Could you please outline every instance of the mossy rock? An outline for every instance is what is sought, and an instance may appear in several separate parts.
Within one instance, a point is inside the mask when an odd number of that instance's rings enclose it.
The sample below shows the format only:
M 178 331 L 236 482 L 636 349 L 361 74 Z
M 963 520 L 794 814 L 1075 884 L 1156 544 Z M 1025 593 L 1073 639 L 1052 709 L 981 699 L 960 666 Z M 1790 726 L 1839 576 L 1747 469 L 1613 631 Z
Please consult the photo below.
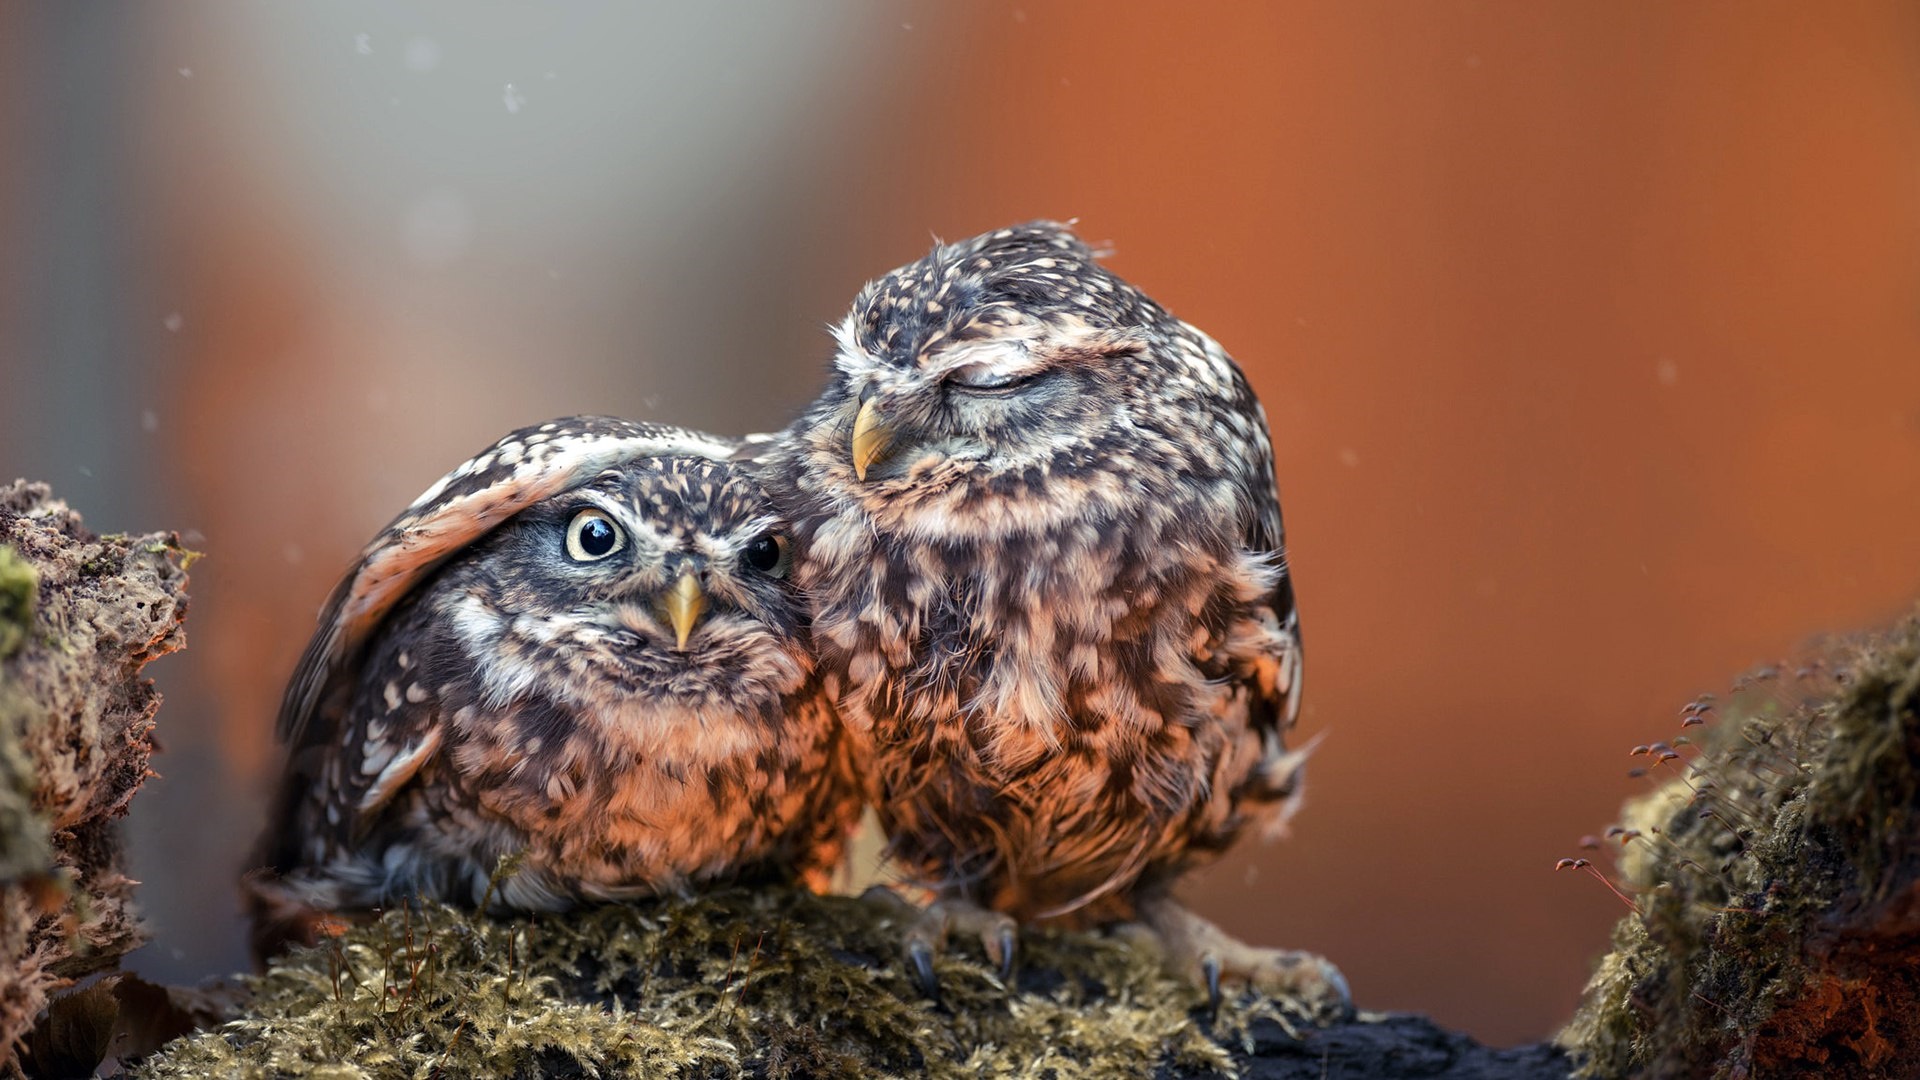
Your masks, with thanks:
M 1813 663 L 1792 673 L 1769 669 L 1745 681 L 1728 704 L 1716 710 L 1704 700 L 1688 710 L 1688 732 L 1670 744 L 1634 748 L 1672 777 L 1654 793 L 1630 803 L 1612 835 L 1621 847 L 1620 872 L 1638 910 L 1621 923 L 1574 1020 L 1560 1038 L 1593 1077 L 1871 1077 L 1920 1076 L 1920 876 L 1920 617 L 1882 637 L 1854 646 L 1830 663 Z

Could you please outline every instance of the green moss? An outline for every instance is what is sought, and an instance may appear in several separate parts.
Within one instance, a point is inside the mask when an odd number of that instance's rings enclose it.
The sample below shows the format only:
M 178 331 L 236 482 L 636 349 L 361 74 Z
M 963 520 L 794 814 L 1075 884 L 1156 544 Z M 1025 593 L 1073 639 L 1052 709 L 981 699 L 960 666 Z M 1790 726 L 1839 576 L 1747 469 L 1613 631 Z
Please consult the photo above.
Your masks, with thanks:
M 34 771 L 15 734 L 20 703 L 14 700 L 14 692 L 0 672 L 0 886 L 44 877 L 53 866 L 53 852 L 46 825 L 32 805 Z
M 1023 939 L 1021 988 L 1003 987 L 975 951 L 958 944 L 938 964 L 945 1007 L 924 1002 L 898 963 L 901 928 L 879 904 L 777 890 L 727 891 L 702 897 L 500 922 L 437 906 L 388 914 L 324 947 L 295 954 L 254 980 L 250 1017 L 175 1043 L 142 1069 L 148 1078 L 223 1075 L 248 1077 L 585 1076 L 598 1075 L 815 1077 L 936 1076 L 1148 1077 L 1163 1065 L 1231 1073 L 1230 1057 L 1208 1033 L 1194 990 L 1164 974 L 1152 956 L 1112 938 L 1031 930 Z M 1272 1002 L 1230 1004 L 1213 1030 L 1233 1036 L 1256 1014 L 1274 1015 Z
M 9 546 L 0 545 L 0 659 L 11 656 L 27 638 L 32 626 L 39 583 L 39 577 L 32 565 L 24 560 Z
M 52 864 L 52 851 L 45 824 L 33 810 L 34 768 L 21 747 L 16 732 L 28 706 L 7 670 L 0 669 L 0 883 L 9 883 L 44 874 Z M 33 566 L 24 560 L 9 546 L 0 544 L 0 662 L 13 655 L 25 642 L 32 631 L 39 578 Z
M 1882 1076 L 1898 1045 L 1920 1045 L 1920 948 L 1913 930 L 1912 896 L 1920 894 L 1920 618 L 1837 661 L 1788 675 L 1768 671 L 1736 692 L 1716 724 L 1688 729 L 1698 742 L 1676 737 L 1668 758 L 1659 743 L 1645 756 L 1672 777 L 1654 793 L 1630 803 L 1613 836 L 1623 844 L 1619 871 L 1639 910 L 1621 924 L 1562 1042 L 1583 1059 L 1585 1076 Z

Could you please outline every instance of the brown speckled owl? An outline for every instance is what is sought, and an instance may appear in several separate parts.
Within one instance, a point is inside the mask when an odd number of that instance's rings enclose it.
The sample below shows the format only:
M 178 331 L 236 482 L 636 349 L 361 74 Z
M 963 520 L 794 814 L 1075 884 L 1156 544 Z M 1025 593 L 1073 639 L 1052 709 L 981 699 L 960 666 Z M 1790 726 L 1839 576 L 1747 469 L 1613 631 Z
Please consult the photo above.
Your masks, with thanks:
M 249 887 L 261 952 L 308 935 L 315 912 L 383 906 L 423 897 L 496 907 L 552 910 L 587 901 L 646 895 L 709 881 L 784 877 L 823 887 L 860 807 L 842 740 L 806 644 L 806 612 L 792 584 L 788 530 L 759 484 L 728 459 L 736 444 L 693 431 L 578 416 L 513 432 L 436 484 L 372 542 L 333 596 L 286 696 L 279 732 L 291 750 L 274 818 Z M 517 870 L 494 881 L 501 857 L 518 855 Z
M 899 863 L 939 898 L 908 932 L 908 955 L 932 992 L 931 957 L 953 927 L 980 934 L 995 960 L 1010 962 L 1015 921 L 1058 919 L 1085 924 L 1136 920 L 1156 936 L 1172 962 L 1218 995 L 1221 976 L 1340 1005 L 1347 995 L 1339 973 L 1318 956 L 1244 946 L 1175 902 L 1171 885 L 1262 822 L 1278 822 L 1298 793 L 1303 753 L 1284 746 L 1299 705 L 1301 654 L 1265 416 L 1238 367 L 1218 345 L 1097 264 L 1091 251 L 1063 226 L 1041 221 L 949 245 L 866 286 L 839 328 L 830 386 L 798 423 L 761 454 L 794 521 L 821 667 L 868 767 L 869 791 Z

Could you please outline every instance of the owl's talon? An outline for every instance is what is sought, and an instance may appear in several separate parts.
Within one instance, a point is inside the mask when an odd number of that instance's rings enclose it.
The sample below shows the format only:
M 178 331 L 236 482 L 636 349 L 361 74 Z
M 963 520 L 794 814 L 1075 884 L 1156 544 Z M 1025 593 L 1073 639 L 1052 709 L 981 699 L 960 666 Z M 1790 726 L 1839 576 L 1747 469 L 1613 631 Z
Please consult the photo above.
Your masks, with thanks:
M 928 997 L 939 1003 L 938 983 L 933 971 L 933 959 L 945 950 L 950 934 L 956 930 L 974 936 L 979 940 L 989 962 L 997 971 L 1003 984 L 1011 977 L 1017 950 L 1017 923 L 1007 915 L 984 908 L 964 898 L 949 898 L 936 901 L 919 910 L 895 893 L 877 888 L 868 890 L 863 898 L 894 910 L 904 909 L 914 913 L 904 935 L 907 956 L 917 982 Z
M 999 927 L 988 944 L 988 956 L 996 961 L 999 979 L 1004 983 L 1010 982 L 1013 972 L 1017 941 L 1016 927 L 1010 922 Z
M 1347 1017 L 1354 1011 L 1346 978 L 1326 959 L 1311 953 L 1258 947 L 1245 944 L 1173 900 L 1162 897 L 1140 903 L 1140 915 L 1148 936 L 1160 948 L 1169 969 L 1190 979 L 1196 976 L 1207 996 L 1209 1009 L 1217 1013 L 1223 1001 L 1222 983 L 1231 982 L 1289 1001 L 1307 1013 L 1324 1018 Z
M 913 968 L 916 981 L 924 996 L 931 1000 L 936 1007 L 941 1006 L 941 999 L 938 978 L 933 967 L 934 948 L 926 940 L 910 940 L 907 946 L 908 958 Z

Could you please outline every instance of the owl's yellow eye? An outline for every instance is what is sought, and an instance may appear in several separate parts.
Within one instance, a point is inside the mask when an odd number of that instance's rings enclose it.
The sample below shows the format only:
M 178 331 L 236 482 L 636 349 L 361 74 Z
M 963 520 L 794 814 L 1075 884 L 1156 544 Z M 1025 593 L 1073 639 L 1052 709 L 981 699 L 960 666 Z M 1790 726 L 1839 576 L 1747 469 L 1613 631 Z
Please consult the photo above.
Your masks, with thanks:
M 576 561 L 588 562 L 601 560 L 621 549 L 625 543 L 624 533 L 605 512 L 591 507 L 578 511 L 569 523 L 566 538 L 567 554 Z

